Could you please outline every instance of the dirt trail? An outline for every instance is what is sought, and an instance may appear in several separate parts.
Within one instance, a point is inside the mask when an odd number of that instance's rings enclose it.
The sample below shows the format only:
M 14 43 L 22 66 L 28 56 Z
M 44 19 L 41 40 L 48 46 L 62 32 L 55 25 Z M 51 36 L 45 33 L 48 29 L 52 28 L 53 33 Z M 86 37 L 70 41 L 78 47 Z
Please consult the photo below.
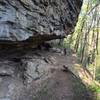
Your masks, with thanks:
M 51 97 L 50 95 L 51 99 L 49 100 L 74 100 L 74 95 L 73 88 L 72 87 L 70 77 L 71 79 L 70 75 L 71 77 L 70 73 L 66 72 L 68 73 L 58 70 L 56 70 L 56 71 L 53 75 L 49 80 L 48 85 L 47 83 L 47 88 L 49 88 L 47 92 L 49 95 L 51 92 Z M 43 100 L 45 99 L 40 99 Z
M 9 74 L 13 74 L 12 71 L 14 72 L 15 71 L 16 73 L 16 69 L 11 69 L 19 65 L 18 64 L 17 62 L 15 63 L 11 61 L 10 62 L 5 61 L 5 57 L 4 59 L 4 63 L 2 60 L 2 57 L 0 63 L 0 69 L 5 67 L 6 69 L 9 68 L 8 64 L 10 64 L 10 68 L 11 67 L 9 71 L 8 69 L 8 76 L 0 76 L 1 81 L 0 82 L 0 100 L 92 100 L 89 95 L 89 93 L 86 88 L 81 81 L 74 76 L 70 71 L 64 71 L 63 65 L 65 65 L 69 68 L 72 69 L 73 64 L 76 63 L 76 59 L 75 56 L 70 55 L 68 56 L 64 56 L 58 53 L 48 52 L 39 52 L 39 55 L 43 56 L 47 58 L 48 57 L 50 61 L 54 63 L 51 64 L 51 68 L 49 68 L 49 73 L 45 79 L 33 80 L 26 88 L 23 84 L 20 80 L 22 80 L 18 77 L 17 79 L 18 74 L 16 77 L 10 77 Z M 35 56 L 34 55 L 33 51 L 30 52 L 24 55 L 31 56 Z M 10 55 L 6 60 L 8 59 L 8 60 L 12 59 L 13 55 Z M 4 57 L 6 56 L 2 56 Z M 49 63 L 48 61 L 47 63 Z M 1 72 L 2 74 L 2 71 Z
M 66 67 L 69 67 L 67 68 L 73 70 L 73 67 L 76 62 L 77 64 L 77 60 L 74 54 L 72 57 L 72 55 L 66 56 L 55 54 L 51 55 L 54 56 L 56 60 L 57 61 L 59 61 L 53 66 L 55 67 L 51 68 L 52 75 L 41 83 L 41 87 L 39 88 L 41 88 L 36 94 L 33 99 L 34 100 L 92 100 L 92 97 L 91 97 L 89 92 L 86 87 L 81 81 L 80 79 L 76 78 L 76 76 L 69 70 L 70 71 L 66 71 L 63 67 L 63 65 L 66 65 Z M 37 83 L 38 85 L 38 80 Z
M 58 69 L 51 75 L 53 76 L 49 78 L 41 84 L 45 84 L 46 85 L 42 86 L 41 90 L 37 92 L 37 93 L 33 100 L 92 100 L 92 99 L 89 95 L 89 90 L 88 92 L 86 88 L 81 82 L 81 80 L 79 83 L 79 80 L 69 72 L 66 72 Z M 76 85 L 78 86 L 75 86 Z

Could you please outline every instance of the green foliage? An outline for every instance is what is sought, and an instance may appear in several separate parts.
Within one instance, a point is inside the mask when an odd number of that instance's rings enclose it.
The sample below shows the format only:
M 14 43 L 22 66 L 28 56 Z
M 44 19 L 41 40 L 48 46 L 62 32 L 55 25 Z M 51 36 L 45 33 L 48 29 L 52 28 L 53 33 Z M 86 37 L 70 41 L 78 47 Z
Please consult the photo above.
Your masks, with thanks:
M 100 3 L 100 0 L 92 0 L 94 4 Z
M 64 38 L 63 43 L 63 47 L 66 48 L 68 43 L 67 38 Z
M 100 100 L 100 94 L 99 96 L 100 92 L 100 87 L 94 83 L 92 85 L 88 86 L 89 90 L 93 93 L 94 93 L 96 98 L 94 99 L 96 100 Z
M 100 87 L 95 84 L 94 84 L 90 86 L 89 85 L 89 89 L 93 92 L 98 93 L 100 93 Z

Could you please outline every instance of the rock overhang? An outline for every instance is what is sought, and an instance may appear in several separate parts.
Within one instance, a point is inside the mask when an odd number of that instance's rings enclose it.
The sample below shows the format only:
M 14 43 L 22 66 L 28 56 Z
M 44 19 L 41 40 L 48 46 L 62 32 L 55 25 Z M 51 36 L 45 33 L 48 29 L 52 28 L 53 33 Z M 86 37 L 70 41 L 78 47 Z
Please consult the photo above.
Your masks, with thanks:
M 23 41 L 31 39 L 30 38 L 34 40 L 39 37 L 40 41 L 42 39 L 44 39 L 44 41 L 52 39 L 60 38 L 64 36 L 66 33 L 66 35 L 71 34 L 74 30 L 76 23 L 78 19 L 78 16 L 80 12 L 82 4 L 82 0 L 0 0 L 0 41 L 21 42 L 19 41 Z M 46 39 L 45 39 L 42 37 L 46 37 Z

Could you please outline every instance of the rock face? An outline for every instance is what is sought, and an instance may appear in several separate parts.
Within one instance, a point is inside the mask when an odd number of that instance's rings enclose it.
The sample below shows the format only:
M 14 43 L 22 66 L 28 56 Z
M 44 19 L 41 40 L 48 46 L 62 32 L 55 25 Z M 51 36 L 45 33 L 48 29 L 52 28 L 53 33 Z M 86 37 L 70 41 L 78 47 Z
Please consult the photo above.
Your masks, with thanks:
M 30 39 L 30 37 L 34 38 L 38 37 L 40 38 L 46 35 L 46 40 L 49 40 L 50 35 L 51 36 L 55 36 L 50 38 L 52 39 L 55 38 L 60 38 L 57 36 L 64 36 L 64 34 L 71 34 L 73 31 L 76 24 L 79 13 L 81 8 L 82 2 L 82 0 L 0 0 L 0 41 L 7 41 L 21 41 L 25 40 Z M 45 39 L 44 40 L 45 42 Z

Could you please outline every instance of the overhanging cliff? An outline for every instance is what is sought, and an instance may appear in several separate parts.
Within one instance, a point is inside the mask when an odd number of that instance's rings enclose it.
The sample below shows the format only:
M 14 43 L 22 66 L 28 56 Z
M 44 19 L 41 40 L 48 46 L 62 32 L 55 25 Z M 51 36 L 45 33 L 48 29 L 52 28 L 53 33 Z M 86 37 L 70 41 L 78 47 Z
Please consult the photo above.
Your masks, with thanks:
M 44 39 L 44 41 L 58 38 L 62 37 L 66 34 L 71 34 L 74 30 L 81 8 L 82 4 L 82 0 L 0 0 L 0 40 L 1 44 L 3 40 L 3 42 L 7 42 L 9 41 L 13 43 L 14 42 L 19 41 L 23 41 L 33 39 L 34 41 L 39 38 L 41 41 L 41 39 L 43 40 Z M 46 38 L 45 40 L 44 38 L 45 36 Z

